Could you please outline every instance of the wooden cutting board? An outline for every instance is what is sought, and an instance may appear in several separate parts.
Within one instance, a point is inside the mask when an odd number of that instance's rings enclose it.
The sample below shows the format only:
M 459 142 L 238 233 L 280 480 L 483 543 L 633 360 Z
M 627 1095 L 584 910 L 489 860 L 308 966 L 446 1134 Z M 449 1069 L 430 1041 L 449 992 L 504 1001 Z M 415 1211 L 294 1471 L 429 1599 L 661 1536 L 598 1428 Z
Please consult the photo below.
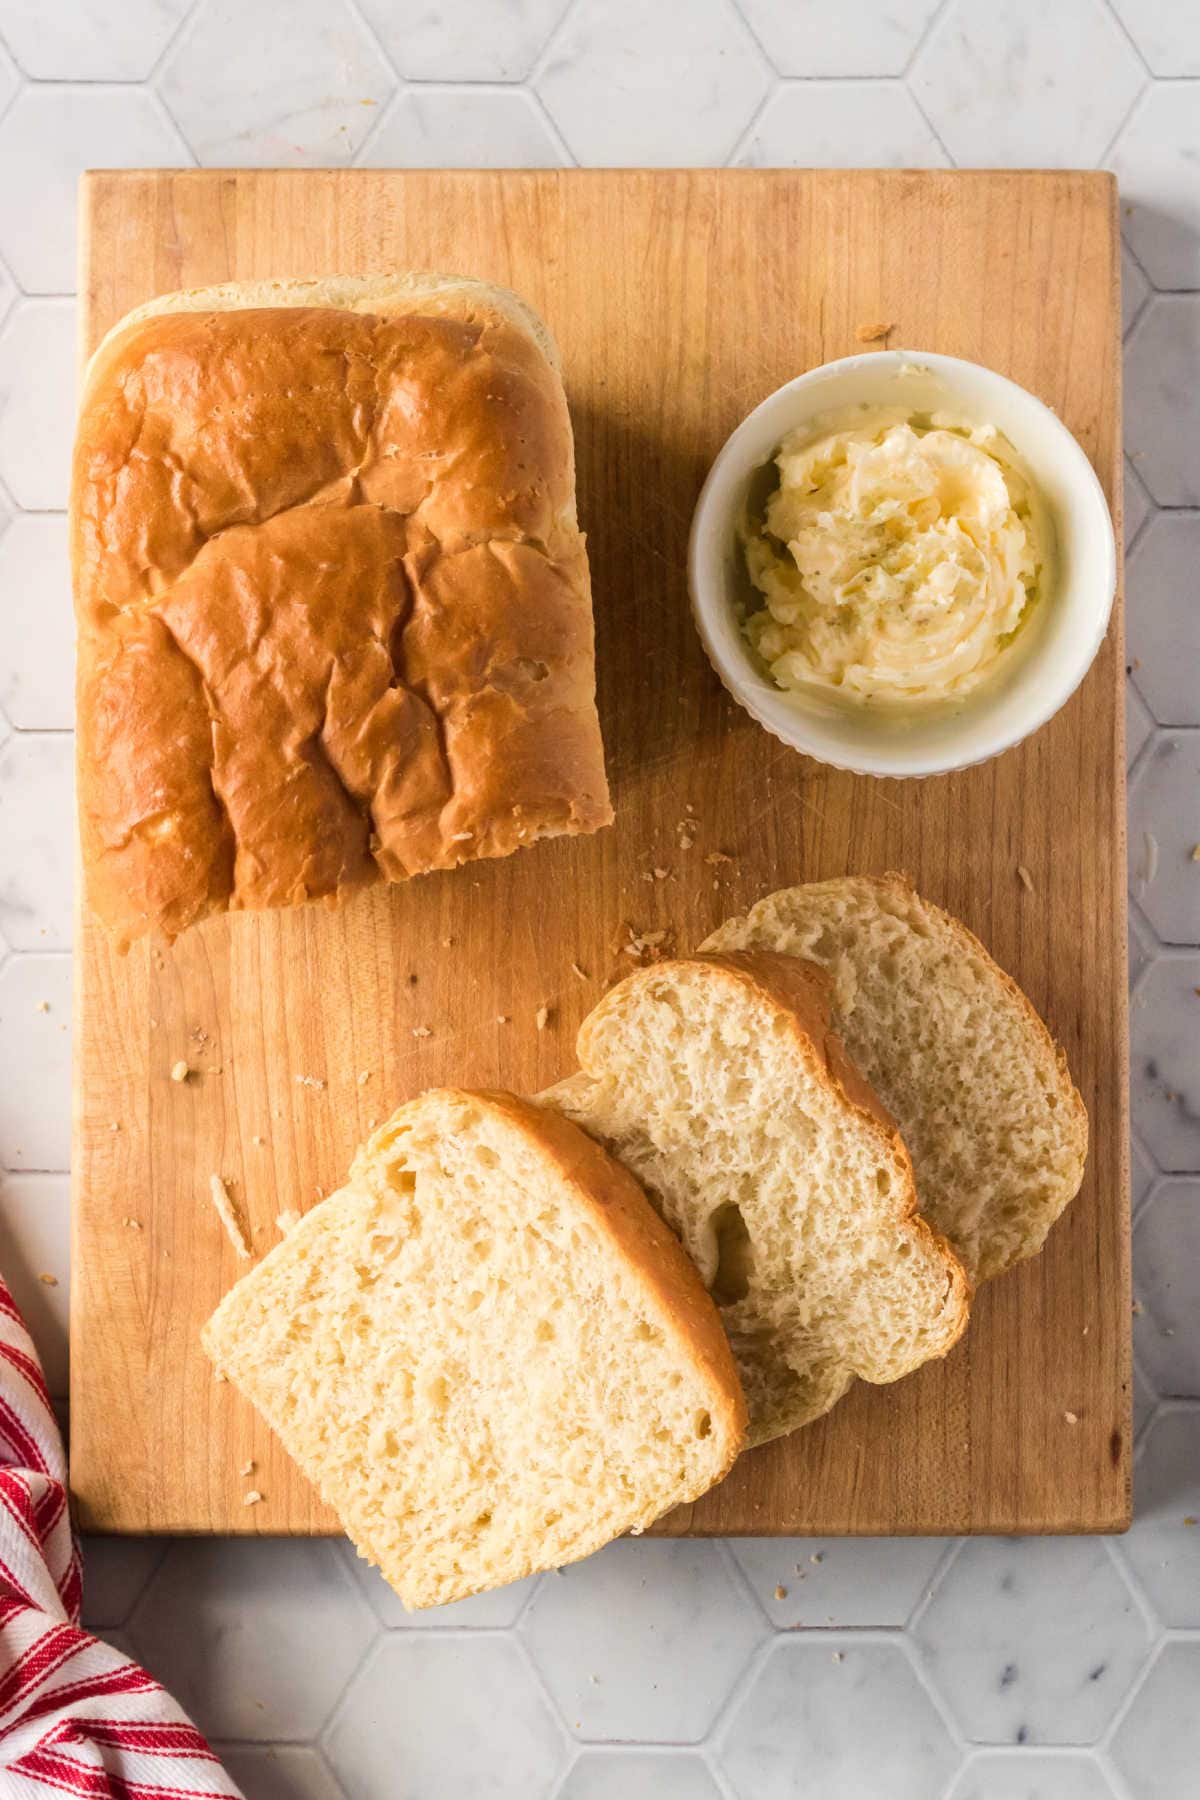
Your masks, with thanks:
M 1039 1259 L 979 1294 L 969 1334 L 949 1358 L 888 1390 L 859 1385 L 826 1421 L 745 1457 L 718 1491 L 663 1524 L 668 1533 L 1032 1532 L 1121 1529 L 1129 1518 L 1130 1382 L 1121 614 L 1081 692 L 1035 740 L 980 769 L 922 782 L 879 782 L 822 769 L 770 739 L 728 700 L 706 664 L 689 618 L 683 564 L 690 514 L 707 465 L 732 426 L 772 388 L 813 364 L 860 350 L 865 328 L 890 324 L 890 344 L 979 359 L 1015 378 L 1055 407 L 1092 457 L 1119 518 L 1120 375 L 1116 195 L 1110 176 L 1078 173 L 186 171 L 99 173 L 84 179 L 82 215 L 83 350 L 128 308 L 162 291 L 233 279 L 431 267 L 508 283 L 545 314 L 562 348 L 578 443 L 580 508 L 592 551 L 602 720 L 617 813 L 614 829 L 357 898 L 340 916 L 319 909 L 211 921 L 170 948 L 141 946 L 123 960 L 81 919 L 76 966 L 71 1482 L 85 1527 L 128 1532 L 326 1533 L 335 1523 L 232 1388 L 216 1383 L 196 1341 L 200 1324 L 241 1270 L 209 1201 L 210 1175 L 222 1173 L 250 1218 L 257 1253 L 277 1241 L 276 1216 L 336 1188 L 369 1125 L 426 1085 L 448 1082 L 537 1090 L 570 1069 L 577 1022 L 629 960 L 615 946 L 627 929 L 672 931 L 683 948 L 772 887 L 851 872 L 907 869 L 923 893 L 965 919 L 1024 987 L 1064 1044 L 1093 1122 L 1087 1184 Z M 179 1058 L 197 1071 L 182 1085 L 169 1076 Z

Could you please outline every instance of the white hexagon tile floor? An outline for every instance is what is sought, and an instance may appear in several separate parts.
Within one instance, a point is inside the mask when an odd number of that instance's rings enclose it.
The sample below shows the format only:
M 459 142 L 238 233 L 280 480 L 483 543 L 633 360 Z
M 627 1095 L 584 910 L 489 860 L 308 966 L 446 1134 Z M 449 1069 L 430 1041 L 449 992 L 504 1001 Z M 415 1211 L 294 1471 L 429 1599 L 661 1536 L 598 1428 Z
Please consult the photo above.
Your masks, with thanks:
M 175 1685 L 253 1800 L 783 1800 L 1186 1800 L 1200 1791 L 1200 868 L 1200 144 L 1200 5 L 1177 0 L 863 0 L 841 7 L 762 0 L 99 0 L 0 0 L 0 839 L 0 1262 L 35 1330 L 55 1394 L 65 1393 L 69 1154 L 71 630 L 63 515 L 74 396 L 74 180 L 84 166 L 122 163 L 667 164 L 1112 165 L 1121 179 L 1126 364 L 1132 1039 L 1134 1117 L 1136 1521 L 1123 1541 L 621 1543 L 584 1566 L 412 1620 L 343 1543 L 93 1542 L 87 1547 L 86 1616 Z

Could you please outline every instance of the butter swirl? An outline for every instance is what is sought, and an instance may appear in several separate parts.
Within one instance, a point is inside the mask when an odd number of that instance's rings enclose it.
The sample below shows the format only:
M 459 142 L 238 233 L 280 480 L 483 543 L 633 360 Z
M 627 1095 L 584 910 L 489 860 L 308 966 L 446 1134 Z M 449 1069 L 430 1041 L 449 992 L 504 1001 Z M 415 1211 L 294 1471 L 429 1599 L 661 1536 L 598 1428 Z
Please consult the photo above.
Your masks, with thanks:
M 890 413 L 815 438 L 802 430 L 786 439 L 776 459 L 780 480 L 760 522 L 743 529 L 744 550 L 751 580 L 766 604 L 746 616 L 743 630 L 777 684 L 785 690 L 822 689 L 859 702 L 929 703 L 968 695 L 994 676 L 1039 596 L 1046 551 L 1036 498 L 1007 441 L 993 427 L 972 425 L 941 414 L 912 417 Z

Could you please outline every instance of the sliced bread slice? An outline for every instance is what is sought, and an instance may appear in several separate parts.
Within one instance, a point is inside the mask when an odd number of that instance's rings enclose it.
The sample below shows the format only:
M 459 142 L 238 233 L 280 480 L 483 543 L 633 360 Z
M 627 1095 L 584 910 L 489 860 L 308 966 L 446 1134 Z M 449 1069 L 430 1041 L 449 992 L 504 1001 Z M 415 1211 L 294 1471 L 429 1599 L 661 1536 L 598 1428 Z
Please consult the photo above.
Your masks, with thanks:
M 855 1376 L 888 1383 L 951 1348 L 967 1322 L 967 1283 L 945 1242 L 917 1215 L 912 1168 L 899 1133 L 830 1030 L 827 979 L 817 969 L 788 957 L 755 954 L 689 958 L 660 963 L 631 974 L 607 994 L 581 1025 L 577 1049 L 582 1071 L 541 1095 L 607 1145 L 637 1176 L 680 1238 L 721 1310 L 749 1401 L 751 1443 L 778 1436 L 830 1409 Z
M 345 1187 L 313 1209 L 225 1298 L 202 1332 L 207 1354 L 252 1402 L 340 1518 L 364 1559 L 377 1564 L 408 1608 L 444 1603 L 585 1556 L 622 1532 L 643 1528 L 671 1507 L 696 1498 L 728 1471 L 744 1439 L 745 1405 L 719 1317 L 689 1261 L 630 1175 L 566 1119 L 509 1094 L 440 1090 L 402 1106 L 359 1152 Z
M 1088 1117 L 1061 1052 L 1026 997 L 963 925 L 918 895 L 904 876 L 832 879 L 771 894 L 709 936 L 705 949 L 786 952 L 822 966 L 832 979 L 833 1022 L 854 1060 L 896 1119 L 914 1162 L 920 1209 L 950 1241 L 974 1281 L 987 1280 L 1040 1250 L 1050 1228 L 1081 1185 L 1087 1149 Z

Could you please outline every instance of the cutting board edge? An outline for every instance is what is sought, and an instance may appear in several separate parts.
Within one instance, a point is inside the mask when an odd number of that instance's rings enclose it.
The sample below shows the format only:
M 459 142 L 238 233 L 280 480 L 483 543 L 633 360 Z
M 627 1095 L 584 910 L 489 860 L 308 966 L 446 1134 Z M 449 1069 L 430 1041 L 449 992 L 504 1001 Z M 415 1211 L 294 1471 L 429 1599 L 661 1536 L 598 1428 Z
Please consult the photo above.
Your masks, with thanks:
M 937 1535 L 946 1530 L 973 1532 L 1103 1532 L 1126 1529 L 1130 1515 L 1128 1492 L 1132 1462 L 1128 1430 L 1122 1452 L 1126 1494 L 1123 1506 L 1099 1519 L 1053 1518 L 1039 1524 L 1026 1515 L 1011 1521 L 992 1518 L 974 1523 L 905 1525 L 903 1529 L 915 1535 Z M 1131 1288 L 1128 1218 L 1129 1162 L 1127 995 L 1122 988 L 1116 1001 L 1121 1025 L 1122 1098 L 1117 1133 L 1126 1201 L 1126 1228 L 1122 1236 L 1119 1276 L 1127 1293 Z M 155 1535 L 177 1532 L 205 1532 L 213 1527 L 150 1523 L 143 1518 L 136 1521 L 116 1507 L 107 1515 L 95 1515 L 85 1491 L 79 1495 L 80 1512 L 89 1529 L 144 1532 Z M 968 172 L 981 177 L 1010 181 L 1018 174 L 1053 179 L 1070 176 L 1087 184 L 1106 185 L 1111 195 L 1110 206 L 1115 218 L 1117 199 L 1116 177 L 1106 171 L 995 171 Z M 115 181 L 123 185 L 164 175 L 199 182 L 214 175 L 213 171 L 185 169 L 154 171 L 92 171 L 82 179 L 85 190 L 92 182 Z M 811 1518 L 802 1522 L 787 1521 L 770 1527 L 723 1524 L 713 1535 L 788 1535 L 796 1531 L 832 1533 Z M 1119 821 L 1120 854 L 1114 890 L 1118 898 L 1113 925 L 1118 944 L 1123 951 L 1127 938 L 1124 871 L 1125 825 L 1123 815 Z M 1131 1334 L 1127 1331 L 1120 1341 L 1126 1407 L 1131 1407 Z M 79 1114 L 83 1096 L 78 1064 L 72 1074 L 73 1118 L 73 1144 L 79 1142 Z M 73 1160 L 72 1189 L 73 1245 L 78 1242 L 77 1197 L 84 1170 Z M 1120 366 L 1119 355 L 1114 370 L 1116 393 L 1114 433 L 1118 452 L 1120 441 Z M 722 171 L 739 179 L 763 175 L 787 178 L 793 171 Z M 320 173 L 370 175 L 372 171 L 308 171 L 288 170 L 279 172 L 290 179 Z M 248 1524 L 223 1527 L 230 1535 L 269 1535 Z M 1123 645 L 1123 613 L 1119 596 L 1114 616 L 1117 646 Z M 320 1533 L 300 1525 L 286 1535 L 337 1535 L 333 1524 Z M 267 171 L 220 171 L 231 178 L 257 177 Z M 1119 705 L 1115 709 L 1116 731 L 1121 741 L 1124 735 L 1123 711 Z M 856 1535 L 886 1535 L 886 1532 L 841 1525 L 840 1530 L 850 1529 Z M 608 171 L 561 171 L 559 175 L 600 177 Z M 1114 495 L 1114 510 L 1120 531 L 1120 483 Z M 937 179 L 954 179 L 958 171 L 930 171 Z M 1125 793 L 1124 757 L 1118 763 L 1120 790 Z M 660 1522 L 654 1532 L 675 1536 L 668 1522 Z M 709 1535 L 702 1524 L 689 1526 L 689 1535 Z M 881 171 L 887 179 L 911 174 L 905 171 Z M 1119 258 L 1118 237 L 1113 233 L 1114 268 Z M 81 308 L 81 335 L 85 330 L 86 308 Z M 76 1009 L 82 1004 L 83 992 L 79 983 Z M 639 171 L 649 176 L 669 172 Z M 507 171 L 512 174 L 538 173 L 530 171 Z M 463 176 L 481 172 L 459 171 Z

